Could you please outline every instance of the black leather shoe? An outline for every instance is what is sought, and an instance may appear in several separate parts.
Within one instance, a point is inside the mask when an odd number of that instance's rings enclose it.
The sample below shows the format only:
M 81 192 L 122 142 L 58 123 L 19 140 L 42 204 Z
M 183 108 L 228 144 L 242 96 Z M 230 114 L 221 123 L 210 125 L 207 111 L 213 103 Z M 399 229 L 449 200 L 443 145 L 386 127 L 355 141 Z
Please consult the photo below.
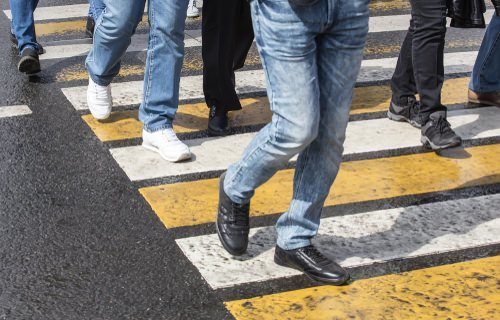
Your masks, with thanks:
M 85 32 L 87 37 L 89 38 L 93 38 L 93 35 L 95 27 L 95 22 L 93 18 L 89 16 L 88 15 L 86 23 L 86 27 Z
M 41 71 L 39 59 L 37 50 L 34 49 L 30 47 L 27 47 L 22 51 L 20 60 L 18 64 L 18 70 L 23 73 L 25 73 L 29 75 L 35 74 Z
M 208 122 L 208 131 L 209 135 L 214 136 L 223 136 L 229 134 L 228 115 L 226 111 L 219 111 L 215 106 L 211 106 L 210 110 Z
M 232 255 L 237 256 L 244 254 L 246 252 L 248 244 L 249 222 L 249 204 L 242 205 L 232 202 L 230 198 L 224 192 L 223 186 L 225 175 L 224 173 L 220 178 L 219 189 L 219 203 L 216 224 L 217 233 L 224 248 Z
M 18 49 L 18 41 L 15 35 L 11 32 L 10 33 L 10 39 L 12 46 L 16 49 Z M 38 51 L 38 55 L 41 55 L 45 53 L 45 51 L 42 45 L 38 43 L 37 44 L 38 48 L 37 53 Z
M 346 270 L 336 263 L 323 256 L 314 246 L 310 245 L 305 247 L 293 250 L 285 250 L 276 245 L 274 259 L 275 263 L 281 266 L 292 268 L 301 271 L 310 278 L 316 281 L 322 282 L 334 285 L 343 285 L 350 279 L 350 275 Z

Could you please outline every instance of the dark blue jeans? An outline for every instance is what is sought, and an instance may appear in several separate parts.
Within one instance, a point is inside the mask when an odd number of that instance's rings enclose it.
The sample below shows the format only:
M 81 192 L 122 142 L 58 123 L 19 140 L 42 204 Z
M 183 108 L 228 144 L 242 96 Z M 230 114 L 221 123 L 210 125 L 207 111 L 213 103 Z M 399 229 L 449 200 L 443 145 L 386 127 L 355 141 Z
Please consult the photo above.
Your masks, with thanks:
M 25 48 L 30 47 L 38 51 L 39 45 L 36 39 L 35 26 L 33 13 L 37 6 L 39 0 L 10 0 L 10 5 L 12 16 L 12 20 L 11 31 L 15 36 L 18 42 L 19 53 L 21 53 Z

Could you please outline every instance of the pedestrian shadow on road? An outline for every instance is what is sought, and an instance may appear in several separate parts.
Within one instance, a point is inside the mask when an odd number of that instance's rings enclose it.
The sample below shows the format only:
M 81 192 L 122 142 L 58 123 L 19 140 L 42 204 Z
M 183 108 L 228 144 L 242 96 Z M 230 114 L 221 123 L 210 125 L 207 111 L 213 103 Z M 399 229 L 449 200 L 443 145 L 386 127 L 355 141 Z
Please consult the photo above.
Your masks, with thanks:
M 473 204 L 463 208 L 461 200 L 449 201 L 443 204 L 438 212 L 435 204 L 392 209 L 371 213 L 364 213 L 333 218 L 333 223 L 324 223 L 313 242 L 327 256 L 337 261 L 355 265 L 416 255 L 429 253 L 430 248 L 425 248 L 440 243 L 441 251 L 452 250 L 465 238 L 459 236 L 471 233 L 470 239 L 480 239 L 480 243 L 468 243 L 468 245 L 477 245 L 492 242 L 498 242 L 499 238 L 491 239 L 491 223 L 488 227 L 483 224 L 500 218 L 500 197 L 485 200 L 479 199 L 467 199 Z M 260 229 L 251 236 L 248 254 L 235 259 L 242 260 L 250 260 L 274 248 L 276 241 L 276 233 L 273 227 Z M 469 183 L 476 184 L 484 182 L 500 181 L 500 174 Z M 500 219 L 495 225 L 500 227 Z

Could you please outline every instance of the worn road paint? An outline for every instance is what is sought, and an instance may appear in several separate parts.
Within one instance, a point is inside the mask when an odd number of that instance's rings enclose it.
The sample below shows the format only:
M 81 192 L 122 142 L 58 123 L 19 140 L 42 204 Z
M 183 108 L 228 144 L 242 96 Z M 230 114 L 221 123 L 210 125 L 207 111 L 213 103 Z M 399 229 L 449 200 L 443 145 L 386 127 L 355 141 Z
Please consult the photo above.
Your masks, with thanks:
M 365 266 L 396 259 L 404 259 L 493 244 L 500 243 L 500 194 L 441 202 L 327 218 L 322 219 L 318 234 L 313 240 L 314 245 L 322 252 L 345 267 Z M 247 283 L 266 281 L 300 274 L 299 271 L 278 266 L 273 262 L 273 258 L 277 235 L 274 227 L 251 228 L 247 253 L 239 257 L 232 257 L 222 246 L 216 234 L 205 235 L 175 240 L 186 256 L 198 269 L 206 281 L 215 289 L 230 287 Z
M 450 190 L 496 183 L 500 183 L 500 162 L 497 157 L 500 152 L 500 144 L 461 149 L 448 150 L 441 156 L 434 153 L 429 153 L 347 162 L 342 163 L 339 174 L 324 205 L 326 206 L 345 204 Z M 213 222 L 218 200 L 218 179 L 209 179 L 141 188 L 140 192 L 167 228 L 181 227 Z M 257 190 L 251 205 L 251 216 L 262 216 L 286 211 L 292 197 L 292 185 L 294 170 L 281 170 L 269 181 Z
M 32 112 L 28 106 L 26 105 L 16 105 L 14 106 L 0 106 L 0 118 L 6 118 L 32 114 Z
M 392 76 L 398 58 L 386 58 L 380 59 L 363 60 L 362 64 L 362 68 L 357 80 L 361 83 L 373 81 L 389 80 Z M 133 105 L 141 103 L 143 96 L 143 81 L 133 81 L 131 82 L 123 82 L 112 84 L 114 103 L 115 106 Z M 252 70 L 236 72 L 236 91 L 240 94 L 253 94 L 265 92 L 265 79 L 263 70 Z M 477 51 L 463 52 L 449 53 L 445 54 L 445 70 L 446 74 L 471 72 L 477 55 Z M 180 81 L 180 100 L 193 99 L 202 99 L 204 96 L 202 90 L 202 75 L 182 77 Z M 87 110 L 86 94 L 87 86 L 79 86 L 75 87 L 63 88 L 62 90 L 67 99 L 71 102 L 75 109 L 80 110 Z
M 110 151 L 116 161 L 132 181 L 137 181 L 158 178 L 200 173 L 227 169 L 230 164 L 238 161 L 247 146 L 257 133 L 248 133 L 221 137 L 195 139 L 185 141 L 190 147 L 195 159 L 191 161 L 176 163 L 170 163 L 161 158 L 157 153 L 145 150 L 142 146 L 133 146 L 111 149 Z M 406 123 L 395 122 L 388 119 L 380 119 L 357 121 L 352 122 L 348 125 L 344 147 L 344 155 L 351 155 L 371 152 L 394 151 L 404 148 L 417 147 L 421 146 L 421 132 Z M 496 107 L 451 111 L 447 118 L 458 135 L 467 140 L 500 136 L 500 113 Z
M 333 286 L 324 286 L 229 302 L 225 303 L 228 309 L 236 319 L 268 320 L 283 319 L 313 319 L 317 320 L 344 319 L 394 320 L 401 319 L 498 319 L 500 306 L 500 256 L 397 274 L 356 281 L 348 286 L 337 287 Z

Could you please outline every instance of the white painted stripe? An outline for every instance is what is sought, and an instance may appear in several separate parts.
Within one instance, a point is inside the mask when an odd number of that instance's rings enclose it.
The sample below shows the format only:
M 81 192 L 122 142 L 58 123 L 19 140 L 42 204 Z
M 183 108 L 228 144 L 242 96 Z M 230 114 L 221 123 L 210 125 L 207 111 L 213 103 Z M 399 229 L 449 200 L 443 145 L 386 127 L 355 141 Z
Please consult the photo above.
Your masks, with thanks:
M 195 156 L 195 161 L 172 164 L 165 161 L 156 153 L 147 150 L 140 146 L 135 146 L 111 149 L 110 152 L 120 166 L 132 181 L 137 181 L 156 178 L 206 172 L 217 170 L 225 170 L 232 163 L 237 162 L 244 150 L 256 133 L 249 133 L 219 138 L 211 138 L 191 140 L 186 141 Z M 344 154 L 349 155 L 370 152 L 393 150 L 403 148 L 420 146 L 420 131 L 405 123 L 396 122 L 386 119 L 376 119 L 350 122 L 348 126 Z M 452 111 L 448 113 L 448 119 L 457 133 L 465 139 L 473 139 L 500 136 L 500 113 L 496 107 Z
M 84 4 L 78 4 L 58 6 L 44 7 L 37 7 L 34 17 L 35 21 L 39 21 L 61 19 L 66 19 L 87 17 L 89 7 L 88 3 Z M 4 10 L 5 15 L 12 20 L 11 10 Z
M 318 236 L 312 241 L 325 255 L 331 257 L 345 267 L 353 267 L 372 264 L 395 259 L 400 259 L 447 252 L 498 243 L 500 242 L 500 194 L 386 210 L 323 219 Z M 274 227 L 251 229 L 248 253 L 240 257 L 232 257 L 222 247 L 216 234 L 175 240 L 183 252 L 198 269 L 210 286 L 215 289 L 253 282 L 258 282 L 301 274 L 299 271 L 274 265 L 273 258 L 276 236 Z
M 69 57 L 86 55 L 91 47 L 91 44 L 81 44 L 77 45 L 67 45 L 45 46 L 46 54 L 40 56 L 40 60 L 58 59 L 69 58 Z M 403 15 L 399 16 L 390 16 L 393 17 L 386 25 L 384 21 L 388 17 L 373 17 L 370 21 L 370 32 L 378 32 L 404 30 L 408 27 L 408 22 L 410 18 L 408 15 Z M 132 43 L 127 50 L 127 52 L 133 52 L 144 51 L 147 49 L 148 41 L 148 36 L 143 34 L 141 35 L 137 35 L 132 38 Z M 185 43 L 185 47 L 197 47 L 201 46 L 201 30 L 186 30 L 185 34 L 186 38 Z M 493 10 L 489 10 L 487 14 L 489 14 L 490 18 L 493 13 Z
M 69 44 L 59 45 L 43 46 L 46 52 L 42 55 L 40 55 L 40 60 L 62 59 L 67 58 L 78 56 L 82 56 L 87 55 L 92 45 L 89 43 L 85 43 L 83 44 Z M 127 52 L 141 52 L 147 50 L 148 42 L 148 34 L 137 34 L 132 37 L 131 45 L 128 47 Z M 197 47 L 201 46 L 201 38 L 196 39 L 190 36 L 188 32 L 186 32 L 185 37 L 185 47 Z
M 361 71 L 358 77 L 358 82 L 380 81 L 391 79 L 398 58 L 385 58 L 381 59 L 363 60 Z M 143 95 L 143 81 L 112 83 L 113 98 L 115 106 L 133 105 L 141 103 Z M 256 70 L 236 72 L 236 89 L 239 94 L 248 94 L 265 92 L 265 79 L 263 69 Z M 477 55 L 477 51 L 448 53 L 444 57 L 445 70 L 446 74 L 471 72 Z M 202 76 L 196 76 L 182 77 L 180 85 L 180 100 L 193 99 L 203 99 L 203 93 Z M 88 109 L 86 101 L 86 85 L 77 87 L 63 88 L 62 91 L 68 99 L 77 110 L 84 110 Z
M 0 107 L 0 118 L 14 117 L 17 116 L 28 115 L 32 113 L 31 109 L 26 105 L 17 105 L 13 106 L 4 106 Z

